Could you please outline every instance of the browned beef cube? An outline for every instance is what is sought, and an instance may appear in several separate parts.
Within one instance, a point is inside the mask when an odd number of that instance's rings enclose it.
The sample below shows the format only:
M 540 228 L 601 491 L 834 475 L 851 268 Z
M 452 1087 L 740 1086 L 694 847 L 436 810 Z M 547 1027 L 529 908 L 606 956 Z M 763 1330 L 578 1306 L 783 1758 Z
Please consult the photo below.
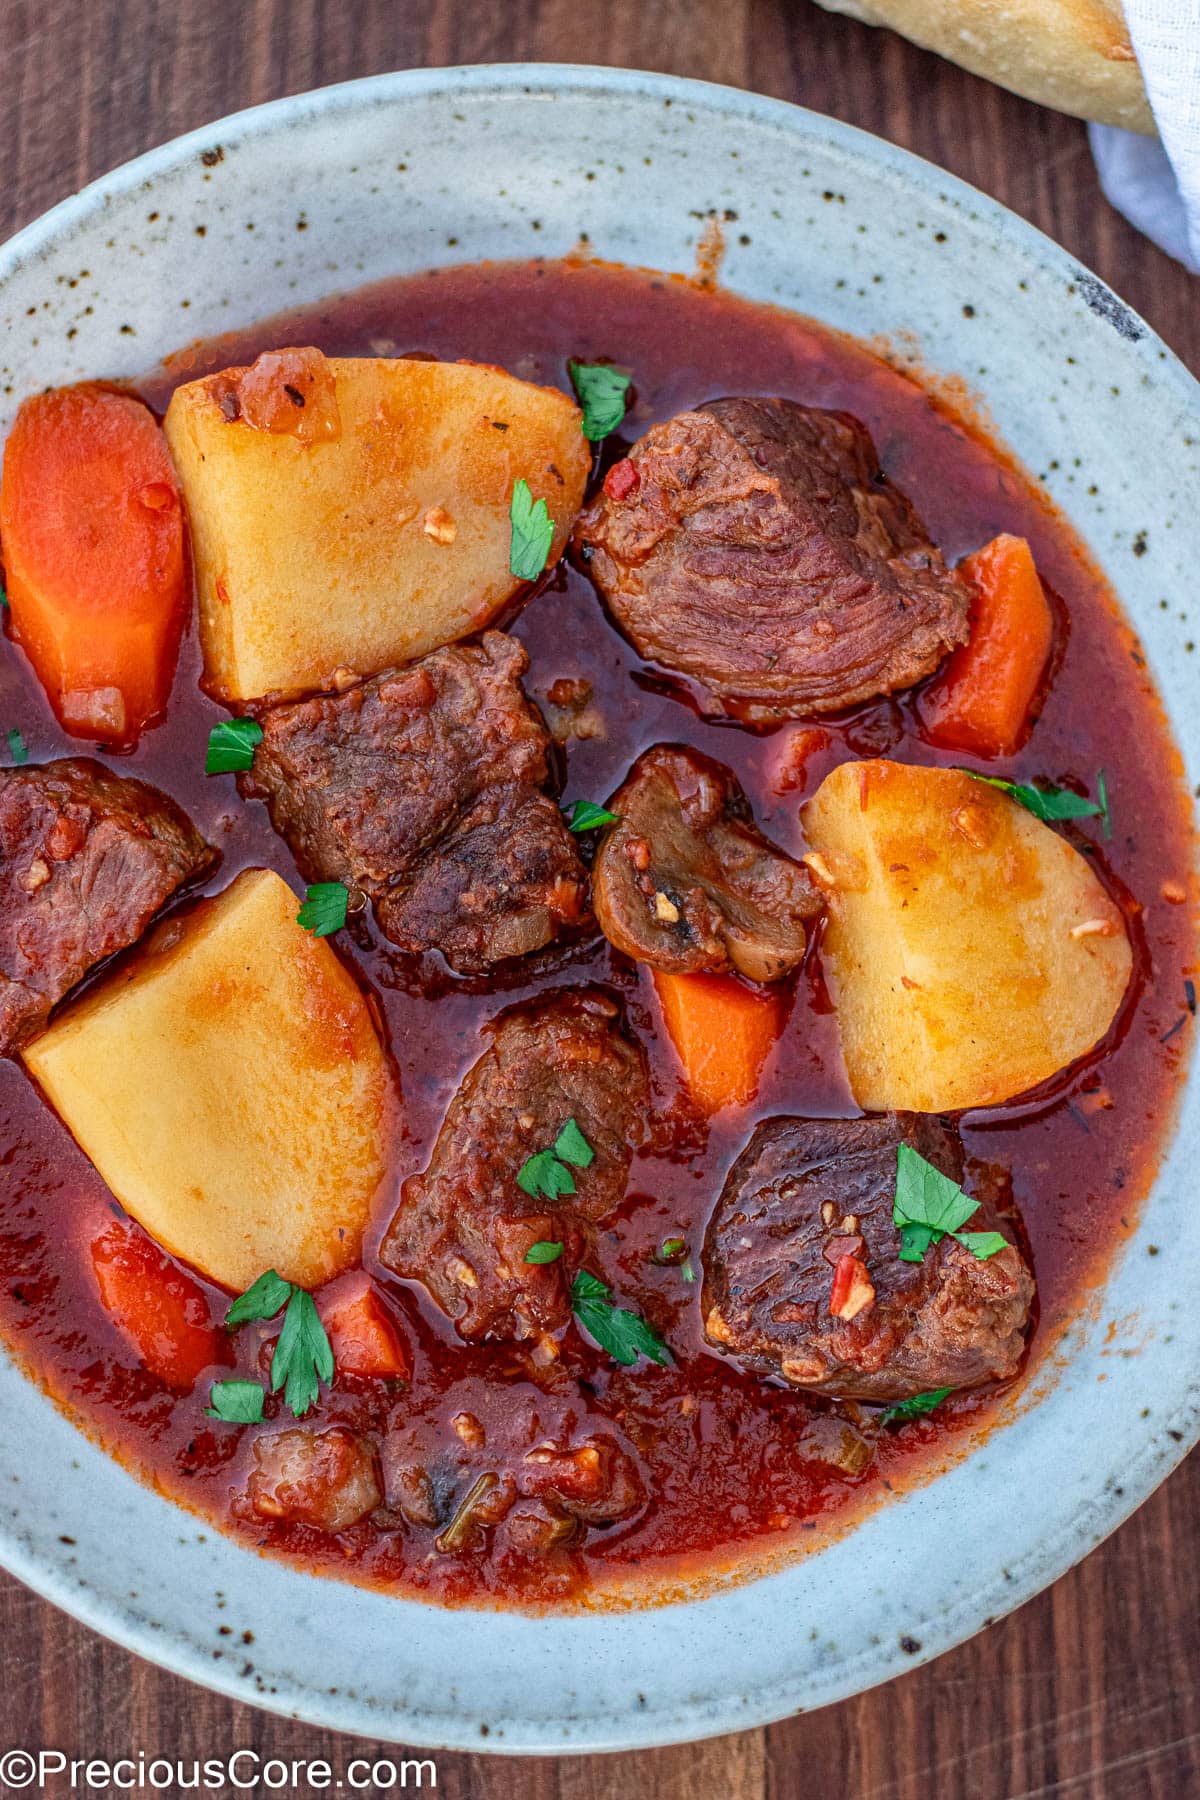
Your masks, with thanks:
M 1035 1287 L 1008 1223 L 1009 1247 L 983 1261 L 950 1236 L 929 1248 L 920 1262 L 901 1261 L 901 1238 L 893 1219 L 898 1145 L 906 1143 L 948 1177 L 961 1183 L 964 1164 L 959 1140 L 938 1119 L 922 1115 L 890 1115 L 849 1120 L 780 1118 L 762 1123 L 733 1167 L 705 1236 L 702 1306 L 709 1341 L 806 1390 L 847 1398 L 893 1401 L 942 1387 L 965 1388 L 1016 1374 Z M 1003 1227 L 992 1192 L 976 1193 L 981 1205 L 969 1223 L 972 1233 Z M 833 1311 L 838 1263 L 849 1256 L 860 1266 L 839 1314 Z
M 262 719 L 264 734 L 251 771 L 239 778 L 243 793 L 266 800 L 275 828 L 287 839 L 306 880 L 344 882 L 374 899 L 381 931 L 406 952 L 439 949 L 453 968 L 469 973 L 543 946 L 586 915 L 587 879 L 573 839 L 547 793 L 549 740 L 543 721 L 520 687 L 529 660 L 517 639 L 489 631 L 478 643 L 444 647 L 399 672 L 381 675 L 345 693 L 272 708 Z
M 854 417 L 778 399 L 720 399 L 652 428 L 615 470 L 576 526 L 576 539 L 615 618 L 643 656 L 697 682 L 722 709 L 759 721 L 829 712 L 909 686 L 932 672 L 948 650 L 968 636 L 968 587 L 943 562 L 909 500 L 883 477 L 870 434 Z
M 623 1197 L 633 1150 L 643 1139 L 648 1098 L 647 1076 L 641 1052 L 622 1032 L 617 1005 L 597 988 L 554 994 L 506 1013 L 491 1028 L 491 1044 L 465 1077 L 448 1110 L 426 1172 L 407 1181 L 380 1255 L 395 1273 L 421 1280 L 466 1338 L 521 1339 L 556 1329 L 570 1319 L 570 1285 L 586 1243 L 585 1223 L 603 1218 Z M 516 1179 L 529 1157 L 551 1146 L 571 1118 L 595 1155 L 589 1166 L 571 1169 L 577 1192 L 551 1199 L 527 1193 Z M 562 1254 L 550 1263 L 526 1263 L 529 1248 L 539 1241 L 562 1243 Z
M 0 769 L 0 1055 L 11 1055 L 44 1025 L 53 1006 L 97 963 L 134 943 L 153 917 L 182 885 L 210 869 L 217 857 L 173 800 L 147 783 L 112 773 L 93 759 L 71 758 L 42 765 Z

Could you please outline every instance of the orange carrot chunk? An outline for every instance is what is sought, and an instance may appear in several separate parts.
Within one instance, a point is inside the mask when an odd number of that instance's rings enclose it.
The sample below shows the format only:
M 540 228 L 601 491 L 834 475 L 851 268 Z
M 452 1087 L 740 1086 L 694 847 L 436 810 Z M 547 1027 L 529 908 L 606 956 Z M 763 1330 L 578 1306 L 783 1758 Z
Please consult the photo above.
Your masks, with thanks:
M 1053 618 L 1027 540 L 1004 533 L 963 561 L 958 568 L 974 589 L 970 640 L 954 652 L 919 701 L 924 734 L 932 743 L 986 757 L 1011 756 L 1028 735 L 1030 712 L 1042 682 L 1052 646 Z
M 5 448 L 0 488 L 0 538 L 13 633 L 27 654 L 65 731 L 106 744 L 128 746 L 165 711 L 185 614 L 187 597 L 182 503 L 164 438 L 150 410 L 133 396 L 95 384 L 81 384 L 30 398 L 21 405 Z
M 199 1283 L 168 1258 L 148 1234 L 131 1220 L 113 1218 L 92 1241 L 91 1256 L 101 1300 L 146 1367 L 166 1385 L 179 1392 L 188 1392 L 206 1367 L 231 1361 L 227 1335 L 214 1323 L 207 1295 Z
M 734 977 L 708 974 L 681 974 L 654 969 L 653 978 L 664 1022 L 681 1064 L 692 1099 L 709 1116 L 728 1106 L 748 1104 L 755 1097 L 765 1063 L 785 1023 L 787 997 L 778 990 L 762 993 L 750 990 Z
M 360 1376 L 381 1379 L 408 1378 L 411 1360 L 384 1303 L 364 1276 L 322 1309 L 323 1319 L 333 1350 L 336 1369 Z

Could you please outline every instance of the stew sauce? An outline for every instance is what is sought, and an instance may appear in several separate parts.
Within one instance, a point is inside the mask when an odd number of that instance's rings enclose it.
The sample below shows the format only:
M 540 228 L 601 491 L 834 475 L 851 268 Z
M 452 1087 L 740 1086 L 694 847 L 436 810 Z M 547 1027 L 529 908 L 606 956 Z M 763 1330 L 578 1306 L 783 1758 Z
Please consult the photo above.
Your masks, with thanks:
M 429 1421 L 431 1443 L 452 1441 L 452 1417 L 467 1411 L 502 1438 L 514 1391 L 535 1382 L 559 1416 L 620 1437 L 638 1459 L 648 1498 L 640 1513 L 574 1544 L 530 1555 L 499 1527 L 450 1555 L 398 1515 L 367 1520 L 339 1538 L 255 1516 L 244 1499 L 254 1433 L 206 1417 L 208 1378 L 180 1397 L 140 1364 L 100 1304 L 88 1247 L 116 1203 L 17 1063 L 0 1064 L 0 1326 L 8 1343 L 69 1412 L 132 1470 L 250 1543 L 327 1571 L 453 1602 L 560 1605 L 617 1585 L 657 1595 L 772 1560 L 847 1520 L 894 1485 L 931 1471 L 994 1416 L 997 1395 L 963 1395 L 924 1420 L 879 1431 L 874 1459 L 858 1472 L 839 1465 L 843 1413 L 743 1372 L 703 1342 L 699 1308 L 701 1239 L 726 1171 L 758 1120 L 782 1113 L 854 1115 L 820 972 L 819 935 L 792 990 L 790 1020 L 753 1105 L 704 1124 L 691 1107 L 646 974 L 598 941 L 537 956 L 499 984 L 460 979 L 400 956 L 362 922 L 332 940 L 377 1000 L 403 1088 L 403 1131 L 365 1262 L 395 1310 L 412 1356 L 412 1382 L 390 1387 L 341 1375 L 306 1422 L 384 1433 L 388 1419 Z M 1192 848 L 1181 769 L 1136 638 L 1071 532 L 1025 476 L 969 423 L 865 348 L 800 318 L 678 280 L 588 263 L 537 263 L 458 268 L 389 283 L 182 354 L 142 390 L 162 410 L 173 384 L 284 344 L 316 344 L 329 354 L 418 355 L 491 361 L 526 379 L 568 387 L 567 358 L 609 358 L 634 372 L 635 398 L 623 430 L 602 449 L 606 467 L 652 422 L 719 395 L 768 393 L 853 412 L 871 428 L 887 472 L 909 495 L 951 562 L 1005 530 L 1026 536 L 1057 607 L 1056 673 L 1028 746 L 1000 770 L 1014 780 L 1078 781 L 1089 793 L 1103 768 L 1112 802 L 1112 839 L 1093 818 L 1060 828 L 1087 854 L 1125 910 L 1136 959 L 1131 992 L 1106 1042 L 1042 1091 L 962 1119 L 967 1153 L 1009 1167 L 1038 1286 L 1040 1314 L 1030 1358 L 1044 1356 L 1080 1309 L 1132 1222 L 1153 1175 L 1195 1026 L 1191 909 L 1173 898 L 1188 881 Z M 423 1166 L 458 1078 L 480 1053 L 479 1026 L 521 996 L 592 979 L 618 991 L 651 1062 L 655 1122 L 620 1211 L 599 1229 L 597 1267 L 623 1304 L 642 1312 L 672 1347 L 674 1364 L 619 1368 L 571 1329 L 551 1370 L 517 1347 L 468 1347 L 418 1288 L 391 1277 L 375 1257 L 400 1181 Z M 687 693 L 644 666 L 610 624 L 584 570 L 560 566 L 512 625 L 532 658 L 526 689 L 553 718 L 556 681 L 586 679 L 601 733 L 567 745 L 564 801 L 606 799 L 640 751 L 657 741 L 689 743 L 735 768 L 765 832 L 794 855 L 804 851 L 799 807 L 832 767 L 852 756 L 950 763 L 921 738 L 912 694 L 767 732 L 704 722 Z M 173 795 L 224 857 L 209 892 L 247 865 L 266 865 L 304 886 L 260 805 L 240 802 L 232 777 L 204 778 L 205 740 L 224 712 L 201 693 L 194 628 L 185 643 L 166 722 L 120 763 Z M 89 748 L 61 735 L 23 658 L 10 644 L 0 662 L 0 723 L 20 728 L 36 761 Z M 236 1336 L 237 1374 L 260 1380 L 263 1349 L 277 1327 L 253 1327 Z M 685 1238 L 687 1261 L 654 1261 L 663 1240 Z M 229 1297 L 212 1288 L 212 1317 L 223 1318 Z M 1169 1281 L 1171 1245 L 1156 1246 Z

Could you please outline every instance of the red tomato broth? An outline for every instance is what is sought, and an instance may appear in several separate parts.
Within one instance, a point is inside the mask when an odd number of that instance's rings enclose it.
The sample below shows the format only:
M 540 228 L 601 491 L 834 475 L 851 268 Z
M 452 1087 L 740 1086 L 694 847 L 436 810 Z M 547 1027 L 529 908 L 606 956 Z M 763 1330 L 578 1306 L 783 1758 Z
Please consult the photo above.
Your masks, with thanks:
M 131 1469 L 250 1542 L 324 1570 L 454 1602 L 563 1605 L 618 1582 L 645 1589 L 752 1568 L 845 1523 L 900 1482 L 931 1472 L 994 1416 L 995 1395 L 952 1399 L 931 1419 L 882 1434 L 874 1465 L 855 1479 L 805 1454 L 827 1408 L 737 1369 L 703 1342 L 699 1309 L 701 1236 L 725 1173 L 757 1120 L 783 1113 L 854 1114 L 819 966 L 819 930 L 755 1102 L 703 1124 L 688 1103 L 648 976 L 599 943 L 536 958 L 500 986 L 420 977 L 367 926 L 333 940 L 378 998 L 402 1082 L 404 1126 L 393 1182 L 423 1167 L 450 1095 L 479 1050 L 478 1028 L 512 1000 L 594 978 L 618 990 L 651 1061 L 656 1122 L 652 1142 L 635 1160 L 626 1203 L 598 1230 L 596 1266 L 624 1305 L 643 1311 L 673 1348 L 675 1364 L 619 1369 L 571 1329 L 548 1402 L 594 1431 L 617 1431 L 637 1456 L 650 1500 L 632 1519 L 588 1533 L 583 1548 L 531 1558 L 506 1551 L 501 1526 L 491 1545 L 449 1557 L 433 1550 L 434 1531 L 365 1522 L 335 1541 L 310 1528 L 256 1518 L 243 1499 L 254 1434 L 204 1417 L 209 1379 L 179 1398 L 142 1367 L 98 1298 L 88 1248 L 114 1201 L 17 1065 L 0 1065 L 0 1330 L 50 1392 Z M 889 474 L 908 491 L 950 560 L 1007 531 L 1026 536 L 1061 609 L 1057 673 L 1026 747 L 992 772 L 1084 784 L 1106 769 L 1115 825 L 1109 842 L 1093 820 L 1066 829 L 1121 895 L 1134 896 L 1135 985 L 1105 1045 L 1036 1095 L 963 1118 L 968 1153 L 1009 1166 L 1040 1290 L 1033 1364 L 1086 1303 L 1151 1182 L 1193 1035 L 1183 986 L 1196 965 L 1191 909 L 1162 899 L 1162 883 L 1188 881 L 1193 843 L 1180 763 L 1134 636 L 1074 536 L 1033 485 L 972 426 L 862 346 L 795 316 L 673 279 L 585 263 L 472 266 L 388 283 L 184 353 L 142 390 L 160 408 L 175 383 L 279 345 L 316 343 L 329 354 L 423 354 L 497 362 L 523 378 L 567 385 L 567 357 L 608 357 L 634 372 L 635 407 L 603 458 L 609 465 L 650 422 L 723 393 L 777 393 L 854 412 L 870 426 Z M 640 750 L 657 741 L 687 741 L 735 767 L 764 829 L 792 852 L 803 849 L 800 804 L 840 760 L 878 754 L 927 763 L 962 761 L 923 742 L 912 697 L 865 706 L 844 717 L 762 733 L 706 722 L 646 669 L 609 623 L 584 573 L 563 565 L 514 624 L 532 657 L 527 690 L 541 702 L 557 677 L 586 676 L 608 736 L 568 745 L 565 800 L 606 798 Z M 383 1432 L 388 1416 L 436 1418 L 447 1441 L 459 1409 L 502 1422 L 508 1385 L 530 1387 L 531 1367 L 516 1349 L 464 1346 L 421 1289 L 390 1277 L 375 1254 L 393 1205 L 386 1195 L 364 1257 L 412 1356 L 412 1383 L 388 1385 L 341 1374 L 308 1421 Z M 194 625 L 184 643 L 167 723 L 121 762 L 173 794 L 225 856 L 210 892 L 249 864 L 266 864 L 303 886 L 261 806 L 240 803 L 232 779 L 202 776 L 207 730 L 225 713 L 201 693 Z M 0 665 L 0 720 L 22 730 L 37 760 L 88 748 L 62 737 L 24 661 L 12 647 Z M 262 1379 L 274 1325 L 242 1329 L 233 1374 Z M 674 1236 L 685 1236 L 696 1282 L 652 1253 Z M 811 733 L 795 786 L 778 771 L 793 731 Z M 209 1289 L 215 1319 L 229 1297 Z

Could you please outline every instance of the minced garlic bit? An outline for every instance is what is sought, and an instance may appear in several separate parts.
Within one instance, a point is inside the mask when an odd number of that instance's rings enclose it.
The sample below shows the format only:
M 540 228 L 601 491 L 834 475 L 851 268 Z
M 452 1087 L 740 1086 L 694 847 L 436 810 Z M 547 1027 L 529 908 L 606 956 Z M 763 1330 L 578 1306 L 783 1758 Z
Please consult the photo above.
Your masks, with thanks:
M 25 891 L 31 894 L 37 891 L 51 879 L 51 871 L 49 865 L 43 857 L 35 856 L 20 884 Z
M 423 532 L 434 541 L 442 545 L 448 545 L 454 543 L 457 533 L 457 526 L 451 514 L 439 505 L 426 511 L 422 525 Z
M 1111 919 L 1095 918 L 1084 921 L 1071 928 L 1070 936 L 1074 939 L 1078 939 L 1089 936 L 1111 937 L 1117 935 L 1117 927 Z
M 821 1212 L 822 1222 L 827 1226 L 832 1225 L 834 1221 L 836 1210 L 834 1203 L 830 1200 L 825 1200 L 821 1206 Z
M 1187 898 L 1187 891 L 1184 884 L 1176 880 L 1166 880 L 1161 884 L 1160 893 L 1164 901 L 1174 905 L 1184 904 Z
M 468 1262 L 460 1257 L 453 1257 L 448 1264 L 448 1273 L 462 1285 L 471 1289 L 477 1289 L 479 1285 L 477 1274 Z
M 836 881 L 824 857 L 815 852 L 810 852 L 801 858 L 802 863 L 808 867 L 813 876 L 820 885 L 831 890 L 836 887 Z
M 859 1230 L 859 1220 L 857 1216 L 851 1213 L 843 1216 L 839 1229 L 841 1233 L 850 1236 L 856 1235 Z
M 654 894 L 653 909 L 656 917 L 659 921 L 670 924 L 678 923 L 680 916 L 679 909 L 664 892 L 659 891 Z
M 484 1429 L 479 1420 L 474 1414 L 464 1411 L 455 1415 L 451 1422 L 456 1433 L 463 1442 L 474 1448 L 482 1448 L 486 1441 Z

